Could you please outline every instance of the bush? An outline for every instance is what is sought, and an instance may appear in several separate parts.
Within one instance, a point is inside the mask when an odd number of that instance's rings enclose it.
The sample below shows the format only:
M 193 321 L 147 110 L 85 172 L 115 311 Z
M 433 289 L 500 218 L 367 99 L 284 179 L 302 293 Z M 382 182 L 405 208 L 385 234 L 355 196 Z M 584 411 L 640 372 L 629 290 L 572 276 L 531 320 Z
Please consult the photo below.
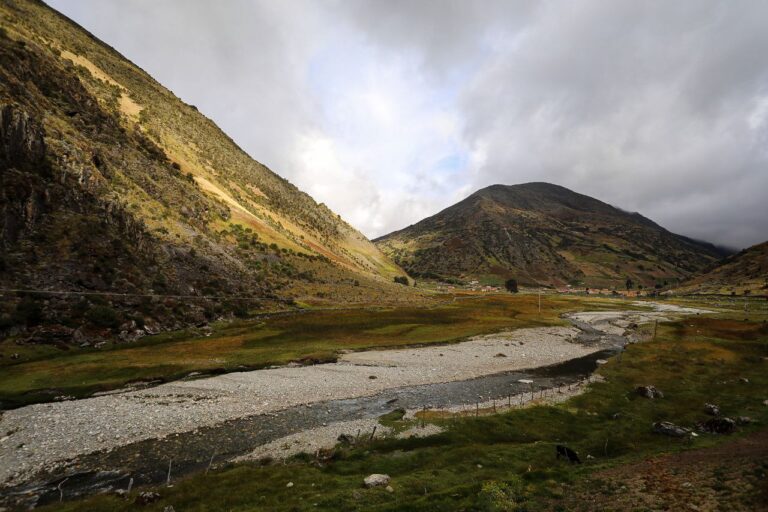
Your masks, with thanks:
M 518 293 L 518 284 L 516 280 L 514 279 L 508 279 L 505 283 L 505 288 L 511 293 Z
M 395 277 L 394 278 L 394 282 L 405 286 L 409 286 L 408 278 L 405 276 L 397 276 Z
M 108 306 L 95 306 L 86 313 L 86 319 L 93 324 L 100 327 L 109 328 L 116 328 L 119 324 L 119 318 L 117 312 L 112 308 Z
M 15 323 L 22 323 L 28 326 L 34 326 L 40 324 L 43 318 L 41 305 L 31 297 L 25 297 L 22 301 L 17 304 L 14 316 Z

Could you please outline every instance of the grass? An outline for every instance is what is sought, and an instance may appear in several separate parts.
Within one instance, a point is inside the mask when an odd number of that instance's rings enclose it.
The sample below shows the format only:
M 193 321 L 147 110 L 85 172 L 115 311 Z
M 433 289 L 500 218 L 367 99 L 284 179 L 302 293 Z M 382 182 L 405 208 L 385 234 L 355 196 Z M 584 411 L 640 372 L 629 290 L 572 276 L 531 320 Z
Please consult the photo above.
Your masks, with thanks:
M 568 493 L 579 489 L 595 471 L 636 462 L 655 454 L 713 446 L 728 437 L 703 434 L 692 442 L 655 435 L 650 429 L 653 422 L 663 420 L 690 427 L 706 418 L 703 411 L 704 402 L 718 403 L 726 416 L 750 416 L 760 423 L 740 428 L 742 433 L 753 432 L 768 420 L 768 408 L 761 404 L 768 392 L 768 373 L 765 369 L 768 352 L 768 328 L 764 322 L 697 316 L 659 326 L 657 340 L 631 346 L 619 362 L 615 358 L 599 369 L 606 381 L 592 384 L 585 393 L 557 406 L 541 406 L 478 418 L 452 420 L 442 423 L 447 432 L 424 439 L 384 439 L 360 449 L 338 448 L 333 462 L 319 466 L 302 457 L 276 465 L 238 464 L 180 481 L 172 488 L 157 488 L 163 499 L 144 510 L 161 510 L 168 505 L 184 511 L 230 510 L 364 510 L 389 511 L 520 510 L 557 510 Z M 56 506 L 57 510 L 119 511 L 132 509 L 132 502 L 104 495 Z M 362 487 L 362 478 L 373 472 L 391 474 L 394 493 Z M 554 459 L 554 444 L 563 443 L 579 452 L 585 463 L 577 467 Z M 646 400 L 632 392 L 637 385 L 653 384 L 665 392 L 665 399 Z M 397 422 L 397 416 L 382 417 L 383 422 Z M 616 491 L 606 482 L 605 494 Z
M 100 349 L 71 349 L 67 351 L 34 349 L 16 362 L 5 356 L 0 377 L 0 401 L 7 407 L 52 400 L 57 395 L 81 397 L 100 391 L 118 388 L 135 381 L 174 380 L 195 372 L 221 372 L 247 368 L 259 368 L 296 361 L 311 362 L 335 360 L 340 350 L 360 350 L 369 348 L 454 342 L 471 336 L 509 328 L 561 324 L 560 313 L 582 308 L 587 302 L 590 308 L 617 307 L 614 303 L 592 299 L 560 297 L 546 297 L 539 315 L 537 297 L 530 295 L 500 295 L 486 297 L 468 296 L 444 305 L 427 309 L 412 307 L 376 309 L 319 310 L 218 325 L 210 337 L 194 331 L 177 332 L 149 337 L 133 344 L 118 344 Z M 6 345 L 2 352 L 16 351 L 18 347 Z

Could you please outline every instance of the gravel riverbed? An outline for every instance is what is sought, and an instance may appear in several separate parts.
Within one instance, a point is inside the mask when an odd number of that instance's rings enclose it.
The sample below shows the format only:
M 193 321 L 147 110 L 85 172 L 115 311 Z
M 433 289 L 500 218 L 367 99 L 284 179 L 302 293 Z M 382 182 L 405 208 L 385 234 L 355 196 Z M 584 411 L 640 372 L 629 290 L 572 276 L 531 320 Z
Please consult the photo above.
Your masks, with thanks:
M 545 366 L 580 357 L 600 350 L 605 346 L 598 343 L 584 343 L 578 336 L 583 332 L 575 327 L 549 327 L 516 330 L 478 337 L 456 344 L 431 347 L 360 352 L 344 354 L 337 363 L 300 367 L 286 367 L 228 374 L 196 380 L 175 382 L 148 389 L 70 401 L 33 405 L 5 412 L 0 420 L 0 487 L 18 485 L 38 472 L 62 466 L 75 457 L 93 452 L 112 449 L 143 440 L 160 438 L 222 423 L 230 420 L 275 412 L 299 405 L 312 405 L 326 400 L 370 396 L 386 390 L 410 386 L 465 380 L 501 372 Z M 608 312 L 575 314 L 572 318 L 606 334 L 622 333 L 627 325 L 667 318 L 670 313 L 689 314 L 699 311 L 677 308 L 666 312 Z

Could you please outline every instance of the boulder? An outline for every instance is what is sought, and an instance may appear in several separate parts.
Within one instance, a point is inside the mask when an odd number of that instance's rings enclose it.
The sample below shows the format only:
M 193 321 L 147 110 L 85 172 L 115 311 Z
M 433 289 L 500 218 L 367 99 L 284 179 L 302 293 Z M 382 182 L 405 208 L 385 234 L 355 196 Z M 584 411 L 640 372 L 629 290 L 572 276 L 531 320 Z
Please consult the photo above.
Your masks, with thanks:
M 745 416 L 740 416 L 736 418 L 736 424 L 739 425 L 746 425 L 754 422 L 754 421 L 751 417 Z
M 736 423 L 733 419 L 725 417 L 716 417 L 708 420 L 700 426 L 702 431 L 718 434 L 728 434 L 733 433 L 736 429 Z
M 663 393 L 652 385 L 645 386 L 638 386 L 634 391 L 641 396 L 649 399 L 662 398 L 664 397 Z
M 710 403 L 706 403 L 704 407 L 706 414 L 713 416 L 719 416 L 720 414 L 720 410 L 718 406 Z
M 385 474 L 372 474 L 364 479 L 364 484 L 366 488 L 383 487 L 388 486 L 391 480 L 390 476 Z
M 340 444 L 345 445 L 350 445 L 354 444 L 355 439 L 351 436 L 343 433 L 337 437 L 337 440 Z
M 147 505 L 155 502 L 160 499 L 160 494 L 155 492 L 148 491 L 140 492 L 135 500 L 135 504 L 140 505 Z
M 670 422 L 663 421 L 654 423 L 653 430 L 655 433 L 669 436 L 674 437 L 684 437 L 688 436 L 691 432 L 691 430 L 683 427 L 678 426 Z

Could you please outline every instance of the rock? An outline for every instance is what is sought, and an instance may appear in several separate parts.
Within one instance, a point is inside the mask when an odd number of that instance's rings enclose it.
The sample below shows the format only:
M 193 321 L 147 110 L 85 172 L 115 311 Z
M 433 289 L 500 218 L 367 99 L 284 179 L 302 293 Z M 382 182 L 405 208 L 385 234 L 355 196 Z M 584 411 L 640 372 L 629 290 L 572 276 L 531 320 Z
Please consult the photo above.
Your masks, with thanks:
M 720 414 L 720 410 L 718 406 L 710 403 L 706 403 L 704 407 L 706 414 L 713 416 L 719 416 Z
M 700 426 L 701 430 L 712 433 L 721 434 L 728 434 L 733 433 L 736 429 L 736 423 L 733 419 L 725 417 L 716 417 L 708 420 Z
M 393 493 L 394 491 L 393 487 L 388 485 L 385 489 L 388 493 Z
M 350 445 L 354 443 L 354 439 L 352 436 L 342 433 L 337 437 L 337 441 L 342 444 L 345 445 Z
M 649 399 L 662 398 L 664 397 L 663 393 L 652 385 L 646 386 L 639 386 L 634 390 L 639 395 Z
M 693 486 L 693 484 L 689 482 L 684 482 L 682 485 L 683 488 L 692 488 Z
M 294 485 L 294 483 L 292 482 L 288 482 L 286 485 L 287 488 L 292 488 Z
M 740 416 L 736 418 L 736 424 L 739 425 L 746 425 L 752 423 L 753 423 L 754 420 L 750 417 L 746 416 Z
M 147 505 L 158 501 L 161 497 L 159 493 L 149 491 L 140 492 L 135 501 L 135 504 L 140 505 Z
M 378 379 L 377 378 L 377 376 L 373 375 L 370 375 L 368 378 L 372 380 Z
M 497 353 L 494 357 L 498 358 L 502 358 L 507 357 L 504 353 Z
M 768 400 L 764 400 L 763 403 L 764 406 L 768 406 Z
M 670 422 L 663 421 L 661 422 L 657 422 L 653 424 L 653 431 L 656 433 L 673 437 L 684 437 L 691 433 L 690 429 L 678 426 Z
M 389 475 L 383 474 L 372 474 L 364 479 L 364 484 L 367 488 L 371 488 L 384 486 L 388 486 L 391 479 Z
M 748 378 L 743 377 L 739 379 L 741 381 L 739 382 L 745 383 L 745 384 L 750 382 Z

